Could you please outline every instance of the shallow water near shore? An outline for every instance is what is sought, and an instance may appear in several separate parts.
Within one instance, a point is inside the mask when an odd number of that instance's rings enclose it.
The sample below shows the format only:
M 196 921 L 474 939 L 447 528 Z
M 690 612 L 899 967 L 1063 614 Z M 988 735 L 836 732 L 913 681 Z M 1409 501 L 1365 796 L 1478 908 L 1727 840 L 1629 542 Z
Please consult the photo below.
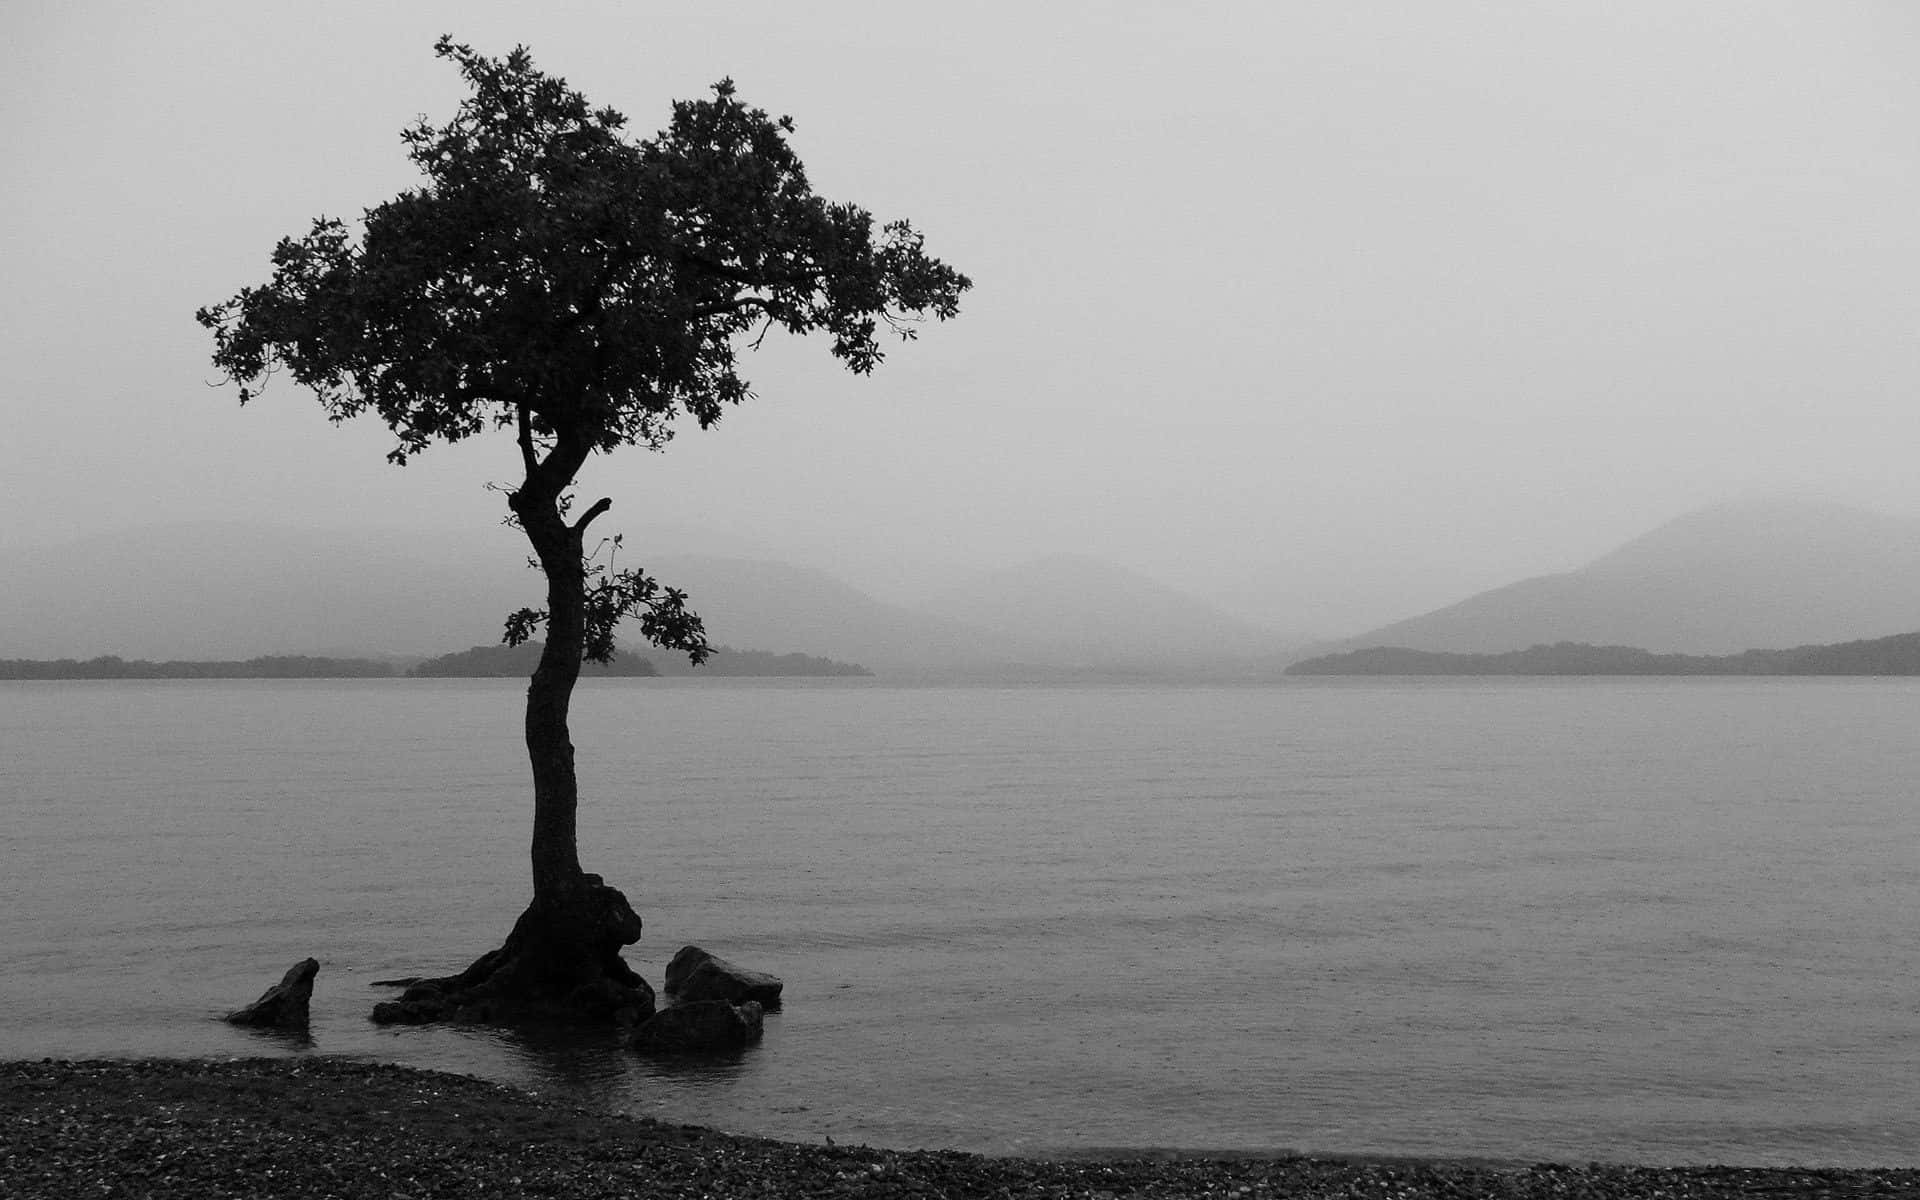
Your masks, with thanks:
M 364 1020 L 379 977 L 453 970 L 499 941 L 524 903 L 528 805 L 514 681 L 369 680 L 1 684 L 0 1056 L 240 1055 L 286 1048 L 216 1021 L 307 953 L 322 960 L 311 1049 L 465 1071 L 636 1113 L 796 1139 L 1023 1152 L 1149 1146 L 1686 1162 L 1909 1164 L 1920 1162 L 1920 804 L 1920 683 L 1902 680 L 1326 680 L 1272 687 L 899 688 L 880 681 L 589 680 L 575 701 L 584 863 L 627 891 L 648 927 L 628 958 L 656 985 L 672 951 L 690 941 L 785 978 L 788 998 L 762 1045 L 731 1062 L 695 1067 L 646 1063 L 601 1040 L 543 1040 L 485 1030 L 380 1030 Z

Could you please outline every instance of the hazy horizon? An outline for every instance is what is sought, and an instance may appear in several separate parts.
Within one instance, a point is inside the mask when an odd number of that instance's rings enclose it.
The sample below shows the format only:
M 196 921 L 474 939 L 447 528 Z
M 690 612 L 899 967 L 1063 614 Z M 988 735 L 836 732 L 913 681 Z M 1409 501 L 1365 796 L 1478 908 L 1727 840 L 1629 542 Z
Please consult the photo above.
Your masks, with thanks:
M 626 530 L 626 563 L 691 557 L 778 564 L 827 574 L 887 604 L 937 613 L 941 596 L 954 589 L 973 586 L 1001 571 L 1062 559 L 1114 566 L 1214 606 L 1224 614 L 1301 645 L 1338 642 L 1379 627 L 1413 619 L 1506 586 L 1578 570 L 1641 538 L 1682 520 L 1719 510 L 1761 509 L 1773 503 L 1840 506 L 1855 512 L 1920 522 L 1920 516 L 1848 504 L 1821 493 L 1757 491 L 1679 513 L 1622 537 L 1589 547 L 1567 548 L 1565 563 L 1525 575 L 1492 578 L 1483 586 L 1431 600 L 1414 600 L 1427 592 L 1416 584 L 1402 597 L 1382 592 L 1378 611 L 1357 608 L 1344 623 L 1315 628 L 1285 625 L 1256 603 L 1242 605 L 1233 593 L 1208 590 L 1217 581 L 1186 579 L 1157 574 L 1151 564 L 1127 564 L 1061 548 L 991 561 L 921 560 L 866 556 L 824 546 L 821 560 L 807 559 L 798 548 L 670 524 Z M 258 520 L 223 518 L 140 523 L 55 539 L 26 538 L 0 544 L 0 554 L 78 550 L 147 533 L 231 529 L 252 535 L 280 532 L 376 542 L 385 547 L 408 541 L 423 547 L 419 560 L 423 566 L 443 565 L 449 557 L 464 557 L 481 571 L 505 579 L 519 579 L 522 591 L 535 587 L 535 577 L 514 575 L 526 552 L 519 537 L 484 522 L 469 528 L 431 528 L 376 521 L 358 525 L 297 524 L 272 520 L 265 514 Z M 262 557 L 261 574 L 270 576 L 285 565 Z M 378 591 L 380 580 L 371 574 L 362 582 L 369 591 Z M 499 590 L 500 603 L 517 592 L 509 584 Z M 371 631 L 373 648 L 381 643 L 376 631 Z
M 923 590 L 894 589 L 744 542 L 721 542 L 666 525 L 643 530 L 617 557 L 687 591 L 715 641 L 741 649 L 820 655 L 890 673 L 953 675 L 1094 671 L 1202 678 L 1256 676 L 1302 655 L 1366 643 L 1497 654 L 1541 643 L 1575 642 L 1695 655 L 1783 649 L 1909 634 L 1920 624 L 1920 520 L 1805 497 L 1777 496 L 1694 509 L 1562 571 L 1518 579 L 1372 626 L 1293 632 L 1238 613 L 1189 587 L 1084 555 L 1059 554 L 972 572 L 922 566 L 896 565 Z M 0 574 L 13 585 L 0 596 L 0 658 L 231 659 L 296 652 L 341 657 L 426 657 L 497 641 L 506 610 L 541 599 L 542 581 L 526 568 L 519 534 L 497 525 L 447 533 L 374 526 L 330 529 L 227 520 L 145 525 L 31 551 L 0 552 Z
M 857 3 L 650 12 L 600 3 L 539 17 L 500 4 L 310 11 L 286 5 L 74 5 L 0 15 L 19 65 L 0 82 L 0 144 L 13 168 L 0 210 L 9 225 L 0 376 L 11 418 L 4 552 L 157 523 L 226 520 L 481 539 L 504 507 L 482 484 L 513 474 L 511 443 L 485 437 L 393 469 L 377 422 L 329 428 L 312 399 L 282 379 L 245 412 L 214 382 L 193 310 L 265 278 L 272 244 L 322 214 L 350 217 L 414 183 L 397 134 L 420 115 L 445 118 L 462 89 L 429 47 L 443 31 L 493 54 L 526 43 L 538 62 L 650 134 L 675 100 L 731 75 L 747 101 L 796 118 L 796 144 L 822 194 L 916 221 L 932 249 L 976 279 L 959 319 L 899 348 L 870 380 L 840 373 L 820 345 L 769 343 L 747 363 L 758 396 L 706 434 L 688 428 L 661 456 L 636 450 L 588 464 L 583 489 L 616 500 L 606 526 L 823 568 L 885 599 L 924 594 L 963 574 L 1064 551 L 1121 565 L 1273 629 L 1336 637 L 1585 561 L 1699 506 L 1790 489 L 1893 513 L 1918 514 L 1920 339 L 1920 154 L 1920 13 L 1893 3 L 1562 4 L 1218 4 L 1194 13 L 1138 3 L 902 11 Z

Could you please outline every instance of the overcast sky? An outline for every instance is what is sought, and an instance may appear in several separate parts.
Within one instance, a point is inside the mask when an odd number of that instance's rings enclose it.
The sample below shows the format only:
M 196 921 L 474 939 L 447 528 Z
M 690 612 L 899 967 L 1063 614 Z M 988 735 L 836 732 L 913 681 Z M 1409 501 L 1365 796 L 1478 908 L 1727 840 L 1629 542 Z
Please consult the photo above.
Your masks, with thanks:
M 511 444 L 483 440 L 390 468 L 381 427 L 327 427 L 312 400 L 283 381 L 245 412 L 213 380 L 193 310 L 266 278 L 272 243 L 320 214 L 351 217 L 413 183 L 397 133 L 419 115 L 447 117 L 462 89 L 430 44 L 443 31 L 492 53 L 526 43 L 540 64 L 651 133 L 672 101 L 731 75 L 748 101 L 791 116 L 817 190 L 920 225 L 931 249 L 976 279 L 960 319 L 901 349 L 868 380 L 844 375 L 818 344 L 771 345 L 748 363 L 759 397 L 710 432 L 591 464 L 586 484 L 630 526 L 765 550 L 881 589 L 912 581 L 922 563 L 994 566 L 1057 550 L 1104 557 L 1289 628 L 1343 634 L 1530 574 L 1569 568 L 1689 508 L 1792 487 L 1899 512 L 1920 513 L 1920 6 L 1903 3 L 1628 0 L 1556 3 L 872 3 L 588 4 L 28 3 L 0 9 L 0 144 L 2 549 L 158 521 L 222 519 L 461 532 L 497 521 L 502 502 L 480 486 L 513 471 Z

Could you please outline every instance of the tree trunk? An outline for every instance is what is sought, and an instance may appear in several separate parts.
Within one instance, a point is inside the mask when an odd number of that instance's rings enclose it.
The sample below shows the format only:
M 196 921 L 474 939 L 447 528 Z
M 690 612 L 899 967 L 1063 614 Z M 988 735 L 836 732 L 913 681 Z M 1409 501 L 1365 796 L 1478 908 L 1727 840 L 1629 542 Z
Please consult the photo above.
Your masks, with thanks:
M 497 1023 L 536 1021 L 630 1025 L 647 1019 L 654 1011 L 654 991 L 621 959 L 621 948 L 638 940 L 642 923 L 622 894 L 579 866 L 576 827 L 578 787 L 568 721 L 571 696 L 580 673 L 585 639 L 586 579 L 581 527 L 567 524 L 558 506 L 559 487 L 540 486 L 530 471 L 528 484 L 509 499 L 548 579 L 547 642 L 526 694 L 525 738 L 533 779 L 535 808 L 531 849 L 533 899 L 502 946 L 477 960 L 458 976 L 410 981 L 400 1000 L 376 1005 L 372 1018 L 379 1023 L 424 1023 L 443 1019 Z
M 578 787 L 568 720 L 571 696 L 581 670 L 585 619 L 585 576 L 580 534 L 567 526 L 554 505 L 537 512 L 530 503 L 516 506 L 523 528 L 534 548 L 547 579 L 548 605 L 547 635 L 544 651 L 529 684 L 525 716 L 525 740 L 532 772 L 535 809 L 531 853 L 535 902 L 555 901 L 576 890 L 583 873 L 578 860 L 576 822 Z

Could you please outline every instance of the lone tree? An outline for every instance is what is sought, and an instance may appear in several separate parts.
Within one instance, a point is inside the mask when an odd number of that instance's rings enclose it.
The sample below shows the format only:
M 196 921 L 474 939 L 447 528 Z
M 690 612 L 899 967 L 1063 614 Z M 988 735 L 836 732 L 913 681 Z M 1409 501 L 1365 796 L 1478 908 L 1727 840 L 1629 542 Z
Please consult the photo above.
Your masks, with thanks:
M 583 660 L 608 661 L 619 622 L 633 616 L 649 641 L 702 661 L 709 649 L 685 595 L 636 570 L 610 571 L 587 548 L 585 533 L 612 503 L 602 498 L 574 514 L 571 487 L 589 455 L 631 445 L 663 449 L 681 413 L 705 428 L 750 394 L 736 355 L 771 331 L 829 334 L 831 352 L 859 375 L 881 361 L 883 330 L 911 339 L 924 317 L 952 318 L 970 281 L 923 250 L 923 238 L 904 220 L 877 227 L 865 209 L 816 197 L 788 140 L 793 123 L 737 101 L 731 80 L 713 86 L 711 99 L 675 102 L 669 127 L 649 140 L 631 140 L 617 111 L 593 108 L 561 79 L 536 70 L 525 48 L 492 59 L 443 37 L 434 50 L 457 65 L 472 92 L 446 125 L 421 122 L 401 135 L 425 182 L 366 212 L 358 238 L 345 222 L 324 217 L 274 249 L 271 281 L 196 314 L 215 339 L 214 362 L 248 402 L 277 370 L 312 390 L 335 423 L 371 410 L 398 436 L 391 462 L 492 430 L 511 430 L 524 472 L 506 500 L 547 581 L 547 606 L 510 615 L 503 640 L 518 645 L 545 625 L 545 647 L 526 694 L 525 739 L 533 775 L 532 900 L 504 943 L 456 976 L 413 983 L 399 1001 L 377 1006 L 376 1021 L 644 1020 L 653 993 L 619 956 L 642 927 L 622 893 L 580 867 L 576 834 L 577 785 L 567 710 Z

